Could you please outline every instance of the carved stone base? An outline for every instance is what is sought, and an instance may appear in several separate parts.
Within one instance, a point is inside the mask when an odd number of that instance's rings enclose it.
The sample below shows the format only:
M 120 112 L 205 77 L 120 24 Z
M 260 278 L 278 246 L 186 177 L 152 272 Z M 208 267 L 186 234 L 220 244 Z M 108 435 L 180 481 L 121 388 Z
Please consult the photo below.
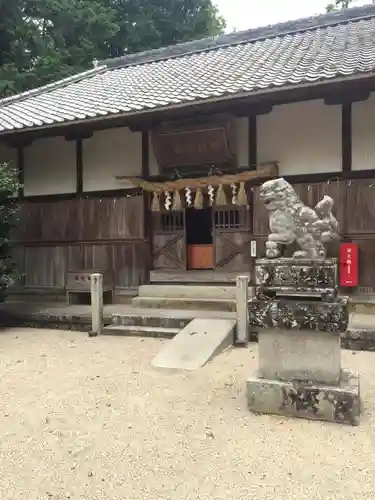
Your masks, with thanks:
M 250 326 L 257 328 L 274 328 L 300 330 L 336 332 L 346 332 L 348 324 L 348 299 L 345 297 L 340 297 L 331 302 L 321 301 L 314 301 L 304 298 L 297 300 L 287 297 L 271 300 L 254 298 L 250 300 L 248 304 Z
M 317 384 L 312 385 L 306 382 L 296 381 L 291 382 L 259 378 L 258 376 L 250 377 L 247 381 L 247 397 L 249 409 L 255 413 L 272 414 L 315 420 L 320 420 L 356 426 L 359 422 L 361 406 L 360 399 L 360 384 L 358 375 L 343 370 L 339 386 L 333 386 Z
M 271 259 L 266 259 L 257 259 L 255 265 L 256 283 L 257 285 L 268 289 L 284 287 L 292 287 L 299 290 L 312 289 L 335 289 L 337 286 L 337 259 L 327 259 L 317 260 L 285 258 Z

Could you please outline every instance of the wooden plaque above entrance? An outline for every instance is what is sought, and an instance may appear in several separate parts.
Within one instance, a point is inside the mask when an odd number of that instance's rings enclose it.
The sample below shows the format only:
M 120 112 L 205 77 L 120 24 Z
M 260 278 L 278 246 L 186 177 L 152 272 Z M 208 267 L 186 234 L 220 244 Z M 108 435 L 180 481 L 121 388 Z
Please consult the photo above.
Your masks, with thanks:
M 187 166 L 230 164 L 235 163 L 235 159 L 231 120 L 228 118 L 208 122 L 198 125 L 169 125 L 160 127 L 152 133 L 152 142 L 155 156 L 159 165 L 163 168 L 173 168 Z

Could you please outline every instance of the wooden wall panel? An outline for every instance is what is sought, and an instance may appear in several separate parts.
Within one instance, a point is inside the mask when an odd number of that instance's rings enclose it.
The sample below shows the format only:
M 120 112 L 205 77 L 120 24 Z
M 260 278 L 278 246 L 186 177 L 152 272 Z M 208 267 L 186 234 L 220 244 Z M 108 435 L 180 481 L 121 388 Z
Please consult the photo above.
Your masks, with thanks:
M 347 203 L 348 217 L 348 234 L 358 234 L 375 233 L 375 179 L 368 179 L 366 180 L 354 180 L 348 183 L 348 199 Z
M 134 242 L 93 244 L 82 244 L 41 246 L 37 245 L 27 246 L 18 245 L 14 247 L 14 255 L 20 263 L 19 269 L 24 275 L 23 284 L 28 287 L 56 288 L 63 289 L 66 283 L 66 274 L 68 270 L 83 269 L 109 269 L 112 274 L 115 286 L 120 288 L 135 287 L 145 283 L 147 279 L 148 260 L 148 243 L 139 240 Z
M 353 239 L 352 242 L 359 245 L 359 283 L 360 287 L 365 288 L 369 288 L 372 293 L 375 291 L 375 235 L 373 235 L 373 239 Z
M 259 186 L 253 188 L 253 230 L 254 234 L 259 235 L 265 235 L 269 233 L 269 220 L 268 213 L 264 206 L 263 202 L 260 198 L 259 193 Z
M 96 199 L 80 200 L 83 206 L 82 210 L 80 223 L 82 228 L 82 240 L 88 240 L 131 239 L 136 239 L 143 238 L 143 210 L 144 208 L 143 199 L 140 195 L 136 197 L 123 197 Z
M 152 265 L 153 269 L 186 269 L 186 249 L 184 235 L 183 231 L 177 231 L 170 234 L 166 233 L 162 234 L 153 234 L 153 261 Z
M 111 249 L 110 245 L 106 244 L 82 244 L 83 254 L 83 269 L 112 269 L 112 258 Z
M 64 288 L 68 270 L 83 269 L 109 269 L 112 273 L 116 287 L 134 287 L 144 283 L 148 278 L 147 271 L 149 267 L 148 243 L 144 239 L 144 205 L 142 196 L 131 197 L 117 196 L 93 199 L 76 199 L 55 201 L 27 202 L 22 207 L 20 216 L 21 222 L 13 236 L 14 244 L 14 253 L 19 263 L 19 270 L 24 273 L 23 285 L 30 287 Z
M 65 283 L 67 257 L 66 247 L 27 247 L 25 250 L 25 280 L 24 282 L 26 286 L 58 288 L 63 288 Z
M 115 282 L 116 286 L 123 288 L 130 287 L 135 287 L 140 285 L 146 283 L 148 276 L 148 271 L 150 263 L 149 248 L 147 243 L 132 244 L 120 244 L 112 245 L 112 262 Z
M 226 232 L 222 230 L 216 232 L 215 242 L 214 246 L 215 252 L 215 265 L 217 270 L 234 271 L 245 271 L 250 269 L 250 236 L 249 232 L 240 232 L 230 231 Z
M 75 199 L 50 202 L 25 202 L 20 213 L 21 224 L 14 235 L 14 239 L 20 241 L 53 241 L 66 242 L 120 239 L 140 239 L 144 237 L 143 230 L 143 213 L 144 205 L 142 196 L 130 197 L 118 196 L 99 199 Z

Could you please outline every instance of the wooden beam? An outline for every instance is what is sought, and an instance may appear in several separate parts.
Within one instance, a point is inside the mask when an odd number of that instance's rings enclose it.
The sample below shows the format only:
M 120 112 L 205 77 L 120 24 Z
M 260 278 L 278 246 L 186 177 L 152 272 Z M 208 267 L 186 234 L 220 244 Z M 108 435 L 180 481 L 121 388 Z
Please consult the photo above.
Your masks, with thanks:
M 196 178 L 181 178 L 177 180 L 169 180 L 165 182 L 151 182 L 139 177 L 122 176 L 117 179 L 125 180 L 142 189 L 149 192 L 162 192 L 166 190 L 171 191 L 184 189 L 185 187 L 196 188 L 205 188 L 209 186 L 229 185 L 233 183 L 236 183 L 252 181 L 261 178 L 273 178 L 278 176 L 278 163 L 268 163 L 257 166 L 260 168 L 252 171 L 248 170 L 238 173 L 223 175 L 212 175 Z
M 107 198 L 112 198 L 128 196 L 138 196 L 142 195 L 142 190 L 139 188 L 125 188 L 120 189 L 101 191 L 84 192 L 80 195 L 77 195 L 77 193 L 67 193 L 59 194 L 43 195 L 29 196 L 23 197 L 29 202 L 53 202 L 66 200 L 70 200 L 78 198 L 90 199 Z
M 152 130 L 158 127 L 162 122 L 163 121 L 159 119 L 157 120 L 149 119 L 145 121 L 129 121 L 128 126 L 128 128 L 133 132 L 147 132 Z
M 257 166 L 257 115 L 250 115 L 248 118 L 248 164 L 250 170 L 256 170 Z
M 18 176 L 18 180 L 21 185 L 21 186 L 18 191 L 18 195 L 19 199 L 23 199 L 24 197 L 24 150 L 23 146 L 18 146 L 17 149 L 17 162 Z
M 83 140 L 81 139 L 77 139 L 76 142 L 76 193 L 78 194 L 82 194 L 83 192 Z
M 306 183 L 315 183 L 331 181 L 342 179 L 342 172 L 328 172 L 324 173 L 301 174 L 293 175 L 289 175 L 283 176 L 288 182 L 293 184 Z
M 257 103 L 246 105 L 247 104 L 238 105 L 233 102 L 233 108 L 230 113 L 237 117 L 247 117 L 251 115 L 262 115 L 269 114 L 273 109 L 273 104 L 270 102 L 263 102 L 265 103 L 255 104 Z
M 341 93 L 330 95 L 324 98 L 325 105 L 335 105 L 346 104 L 354 102 L 362 102 L 368 100 L 370 96 L 371 92 L 370 90 L 362 90 L 354 90 L 350 92 Z
M 65 135 L 65 140 L 68 141 L 75 141 L 79 140 L 88 139 L 92 137 L 93 135 L 93 131 L 91 130 L 81 130 L 83 131 L 69 133 Z
M 24 137 L 22 138 L 17 138 L 17 136 L 13 137 L 14 136 L 5 136 L 3 140 L 1 141 L 3 142 L 9 147 L 13 149 L 17 149 L 21 147 L 25 148 L 32 145 L 33 141 L 31 138 Z

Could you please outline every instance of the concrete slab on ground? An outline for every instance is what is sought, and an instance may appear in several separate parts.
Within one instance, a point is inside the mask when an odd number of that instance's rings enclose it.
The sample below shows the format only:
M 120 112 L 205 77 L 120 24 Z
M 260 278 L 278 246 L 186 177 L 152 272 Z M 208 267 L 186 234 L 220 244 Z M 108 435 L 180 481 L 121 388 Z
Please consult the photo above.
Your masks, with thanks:
M 233 338 L 236 321 L 233 319 L 205 319 L 197 318 L 192 321 L 177 335 L 165 345 L 152 362 L 152 366 L 156 368 L 190 370 L 194 370 L 202 367 L 221 351 L 233 344 Z

